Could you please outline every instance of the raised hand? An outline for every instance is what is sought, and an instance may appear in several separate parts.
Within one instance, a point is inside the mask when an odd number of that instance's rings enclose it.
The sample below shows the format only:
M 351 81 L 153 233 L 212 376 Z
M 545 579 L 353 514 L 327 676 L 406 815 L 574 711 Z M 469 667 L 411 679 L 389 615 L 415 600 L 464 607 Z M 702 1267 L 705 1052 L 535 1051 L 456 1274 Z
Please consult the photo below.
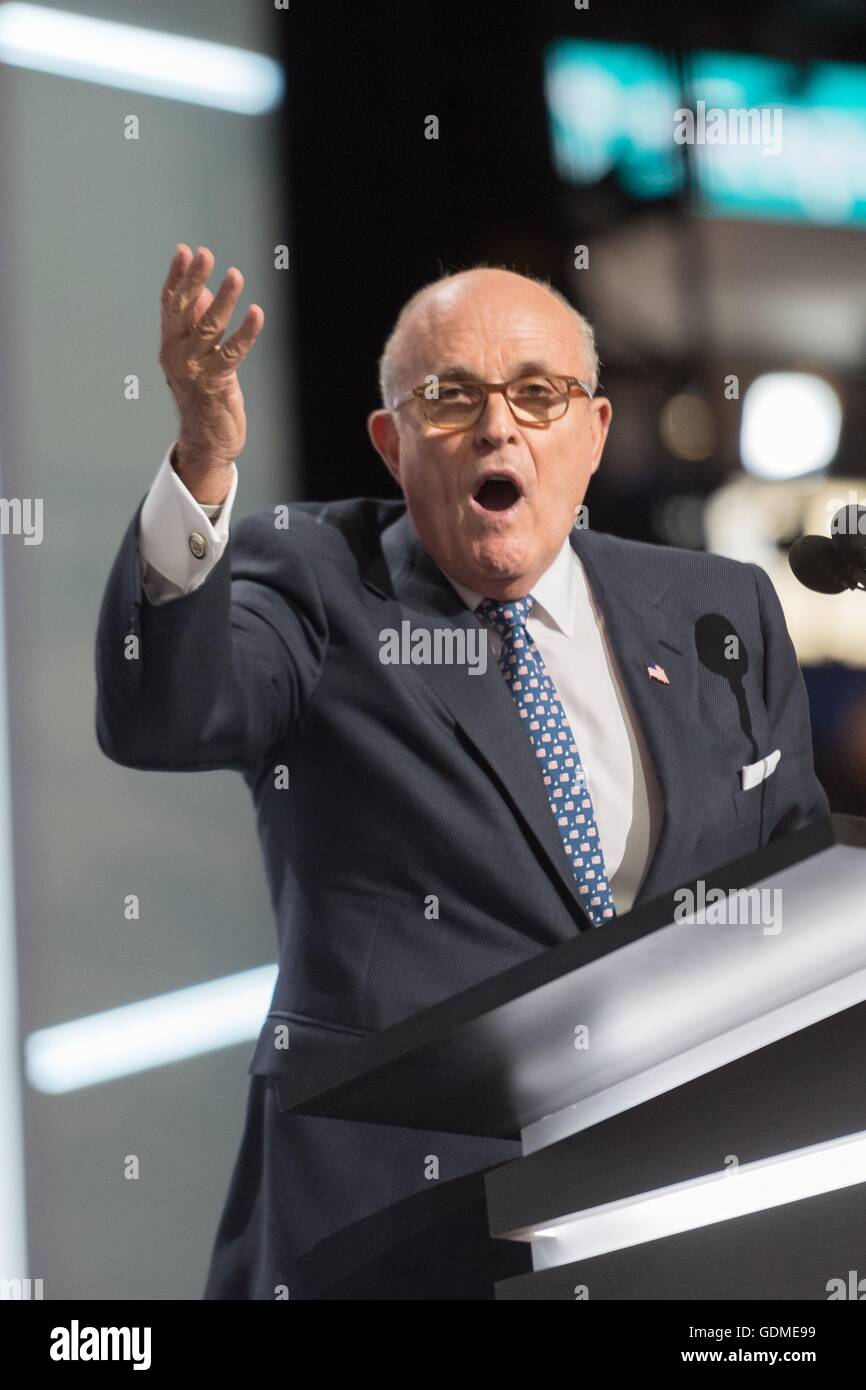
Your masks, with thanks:
M 181 244 L 173 258 L 161 295 L 161 335 L 159 361 L 180 412 L 180 427 L 174 457 L 175 467 L 185 485 L 201 503 L 217 503 L 224 500 L 230 486 L 231 466 L 243 450 L 246 440 L 246 415 L 237 370 L 247 356 L 264 323 L 264 313 L 258 305 L 251 304 L 239 328 L 221 343 L 245 280 L 237 267 L 229 267 L 215 297 L 206 286 L 216 261 L 208 248 L 199 246 L 194 256 L 188 245 Z

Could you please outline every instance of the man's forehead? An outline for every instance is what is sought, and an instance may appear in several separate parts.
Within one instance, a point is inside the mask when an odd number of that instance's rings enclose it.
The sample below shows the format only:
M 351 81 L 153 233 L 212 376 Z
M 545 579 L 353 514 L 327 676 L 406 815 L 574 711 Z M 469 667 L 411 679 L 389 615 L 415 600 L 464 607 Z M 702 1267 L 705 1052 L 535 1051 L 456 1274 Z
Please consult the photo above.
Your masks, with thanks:
M 531 286 L 536 293 L 528 293 L 522 288 L 485 286 L 481 293 L 445 293 L 445 287 L 438 288 L 419 304 L 406 325 L 404 351 L 406 360 L 427 364 L 430 371 L 449 370 L 460 365 L 474 368 L 471 360 L 477 354 L 495 353 L 517 367 L 525 362 L 537 363 L 552 370 L 562 370 L 563 352 L 571 359 L 582 350 L 578 321 L 565 307 L 539 287 Z

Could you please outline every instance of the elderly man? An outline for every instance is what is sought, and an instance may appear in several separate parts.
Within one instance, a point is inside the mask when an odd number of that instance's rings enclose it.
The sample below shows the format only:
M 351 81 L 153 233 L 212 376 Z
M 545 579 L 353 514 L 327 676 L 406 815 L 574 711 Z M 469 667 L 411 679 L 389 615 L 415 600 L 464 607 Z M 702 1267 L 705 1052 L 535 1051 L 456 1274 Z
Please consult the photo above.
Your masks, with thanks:
M 253 305 L 236 332 L 221 343 L 244 281 L 233 268 L 211 296 L 212 253 L 179 246 L 163 290 L 161 363 L 180 411 L 179 434 L 128 528 L 108 582 L 97 637 L 97 738 L 107 756 L 132 769 L 237 769 L 255 804 L 279 936 L 279 980 L 253 1058 L 246 1125 L 205 1288 L 207 1298 L 491 1297 L 493 1280 L 523 1267 L 524 1252 L 486 1237 L 480 1174 L 519 1152 L 518 1143 L 279 1114 L 272 1081 L 585 930 L 617 930 L 617 916 L 828 812 L 814 772 L 805 690 L 777 598 L 763 570 L 707 555 L 629 542 L 574 525 L 611 425 L 611 403 L 596 394 L 598 365 L 591 328 L 554 290 L 500 268 L 464 271 L 426 286 L 405 305 L 380 361 L 383 404 L 367 421 L 371 439 L 402 491 L 402 499 L 293 504 L 288 527 L 268 512 L 229 525 L 246 425 L 237 372 L 265 321 Z M 740 772 L 778 749 L 772 775 L 755 787 Z M 483 640 L 490 662 L 461 660 Z

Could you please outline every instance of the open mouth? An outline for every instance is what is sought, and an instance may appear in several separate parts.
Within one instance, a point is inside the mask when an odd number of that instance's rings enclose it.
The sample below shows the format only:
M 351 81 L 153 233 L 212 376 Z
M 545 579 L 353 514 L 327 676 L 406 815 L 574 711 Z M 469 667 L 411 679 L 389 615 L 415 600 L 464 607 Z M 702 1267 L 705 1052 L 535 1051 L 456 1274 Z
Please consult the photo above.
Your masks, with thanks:
M 496 475 L 486 478 L 474 495 L 475 502 L 484 510 L 490 512 L 502 512 L 508 510 L 518 502 L 522 494 L 519 488 L 510 478 Z

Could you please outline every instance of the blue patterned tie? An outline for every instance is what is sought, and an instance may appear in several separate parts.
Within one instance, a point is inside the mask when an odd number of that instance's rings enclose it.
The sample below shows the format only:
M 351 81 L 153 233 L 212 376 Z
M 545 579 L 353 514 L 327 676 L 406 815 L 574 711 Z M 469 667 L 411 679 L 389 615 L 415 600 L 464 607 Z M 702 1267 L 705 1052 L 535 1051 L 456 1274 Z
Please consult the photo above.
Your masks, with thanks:
M 542 766 L 550 807 L 555 817 L 586 913 L 595 927 L 616 916 L 591 797 L 575 741 L 554 684 L 537 647 L 524 626 L 535 598 L 531 595 L 502 603 L 485 597 L 475 612 L 499 633 L 502 640 L 498 661 L 501 669 Z

